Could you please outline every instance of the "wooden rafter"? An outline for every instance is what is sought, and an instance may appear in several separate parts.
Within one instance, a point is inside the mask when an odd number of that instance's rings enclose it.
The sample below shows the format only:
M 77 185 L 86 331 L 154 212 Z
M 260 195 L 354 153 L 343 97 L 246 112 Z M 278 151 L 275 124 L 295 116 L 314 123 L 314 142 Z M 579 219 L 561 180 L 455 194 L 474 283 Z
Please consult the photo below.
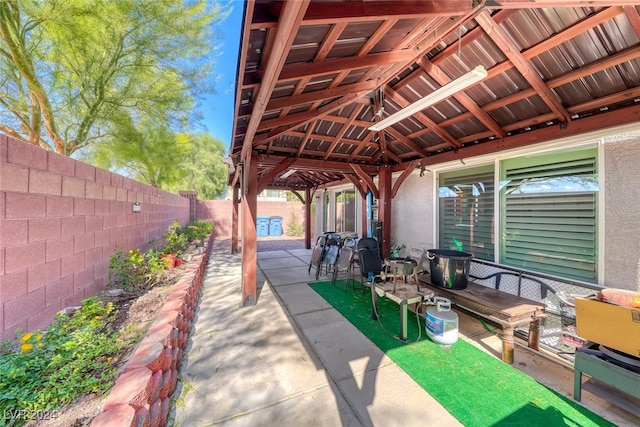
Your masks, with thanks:
M 396 195 L 399 189 L 402 184 L 421 163 L 417 160 L 409 163 L 404 170 L 396 180 L 393 185 L 391 193 L 392 200 Z
M 420 122 L 443 140 L 452 146 L 457 148 L 461 145 L 459 142 L 432 120 L 424 114 L 422 112 L 414 114 L 413 118 Z M 402 108 L 403 108 L 411 104 L 408 101 L 397 92 L 387 86 L 383 93 Z
M 254 109 L 245 133 L 245 141 L 242 148 L 242 158 L 247 157 L 252 145 L 252 141 L 268 102 L 271 93 L 276 84 L 277 80 L 285 61 L 286 57 L 285 52 L 288 52 L 295 39 L 295 35 L 311 0 L 300 0 L 295 2 L 286 2 L 283 7 L 282 13 L 280 16 L 276 32 L 277 36 L 273 51 L 280 53 L 271 57 L 266 67 L 263 80 L 254 105 Z
M 370 176 L 358 165 L 350 164 L 351 167 L 358 177 L 359 177 L 372 193 L 377 200 L 379 197 L 379 193 L 378 189 Z
M 390 9 L 388 2 L 380 1 L 356 2 L 346 2 L 335 8 L 327 7 L 322 3 L 312 3 L 308 9 L 304 21 L 304 25 L 316 25 L 331 24 L 339 22 L 359 22 L 391 17 L 399 19 L 406 18 L 424 17 L 438 15 L 456 15 L 463 14 L 470 10 L 472 2 L 465 0 L 449 0 L 445 2 L 433 0 L 396 0 Z M 257 5 L 251 29 L 271 28 L 275 23 L 272 17 L 280 15 L 282 6 L 281 2 L 270 2 Z
M 562 105 L 556 96 L 544 82 L 531 64 L 522 55 L 504 30 L 492 20 L 487 11 L 481 11 L 475 18 L 476 22 L 480 25 L 491 39 L 502 51 L 505 54 L 536 92 L 556 115 L 557 119 L 562 122 L 566 122 L 570 120 L 570 115 Z
M 362 168 L 367 176 L 375 176 L 381 167 L 397 164 L 396 172 L 417 161 L 439 162 L 484 149 L 502 149 L 509 140 L 527 144 L 532 133 L 545 136 L 544 127 L 558 130 L 558 123 L 583 122 L 585 116 L 598 115 L 604 124 L 615 120 L 631 121 L 640 90 L 637 79 L 640 57 L 640 5 L 636 2 L 589 2 L 542 0 L 495 0 L 458 2 L 333 0 L 314 2 L 298 9 L 295 0 L 268 2 L 246 1 L 246 14 L 238 80 L 245 84 L 238 88 L 231 155 L 242 161 L 249 146 L 255 155 L 277 160 L 260 164 L 260 186 L 296 189 L 346 181 L 345 173 L 367 188 L 362 177 L 354 178 L 352 164 Z M 461 60 L 461 48 L 466 59 L 477 57 L 486 66 L 493 63 L 487 79 L 453 96 L 457 102 L 443 102 L 377 134 L 368 130 L 375 117 L 374 92 L 384 92 L 386 113 L 392 113 L 421 96 L 429 80 L 442 87 L 454 78 L 453 65 Z M 271 172 L 286 158 L 296 158 L 296 174 L 286 180 Z M 496 81 L 509 81 L 518 72 L 529 84 L 514 94 L 514 86 L 496 87 Z M 555 11 L 536 11 L 535 8 L 574 7 L 570 24 Z M 592 54 L 578 60 L 575 54 L 593 40 Z M 547 65 L 552 50 L 564 52 Z M 530 27 L 513 27 L 531 16 Z M 603 87 L 607 74 L 616 89 Z M 617 37 L 615 46 L 602 43 Z M 229 181 L 237 185 L 238 174 Z M 534 27 L 548 18 L 544 27 Z M 544 68 L 544 79 L 537 70 Z M 510 35 L 513 28 L 521 33 Z
M 460 91 L 453 96 L 459 102 L 474 116 L 497 136 L 502 137 L 506 136 L 506 134 L 496 122 L 469 96 L 464 91 Z M 421 68 L 442 86 L 446 85 L 452 81 L 442 70 L 423 57 L 418 62 Z
M 287 158 L 279 164 L 273 168 L 263 176 L 260 179 L 258 185 L 258 193 L 262 192 L 266 188 L 267 184 L 281 172 L 285 170 L 295 162 L 296 158 Z
M 366 197 L 366 192 L 367 194 L 366 188 L 358 178 L 356 175 L 348 174 L 344 175 L 349 181 L 353 183 L 357 191 L 358 191 L 360 195 L 363 199 Z

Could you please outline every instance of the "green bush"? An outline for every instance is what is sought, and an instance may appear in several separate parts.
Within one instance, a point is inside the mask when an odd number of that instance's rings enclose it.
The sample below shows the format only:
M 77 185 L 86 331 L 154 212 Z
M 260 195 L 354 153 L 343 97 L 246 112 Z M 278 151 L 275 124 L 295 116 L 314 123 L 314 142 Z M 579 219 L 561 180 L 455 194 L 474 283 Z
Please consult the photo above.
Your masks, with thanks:
M 287 229 L 286 234 L 289 236 L 302 236 L 304 231 L 303 224 L 299 222 L 296 215 L 294 210 L 291 210 L 291 215 L 287 224 Z
M 208 221 L 197 220 L 192 222 L 183 228 L 178 229 L 178 233 L 186 236 L 187 242 L 193 242 L 198 240 L 202 240 L 208 236 L 213 230 L 213 224 Z
M 114 360 L 126 343 L 111 326 L 117 312 L 112 304 L 99 301 L 96 296 L 82 301 L 82 307 L 71 316 L 58 314 L 53 323 L 45 332 L 37 331 L 18 336 L 18 346 L 8 342 L 1 343 L 5 352 L 0 355 L 0 414 L 15 413 L 19 411 L 23 414 L 35 414 L 41 411 L 57 409 L 86 393 L 102 393 L 111 388 L 117 376 Z M 22 425 L 26 421 L 24 417 L 11 420 L 15 425 Z
M 175 254 L 179 257 L 187 248 L 189 243 L 188 236 L 182 233 L 181 227 L 178 221 L 174 221 L 168 228 L 164 236 L 164 242 L 163 254 Z
M 146 253 L 141 253 L 139 249 L 129 250 L 126 255 L 117 248 L 114 254 L 110 259 L 109 270 L 109 286 L 113 288 L 121 288 L 127 291 L 143 291 L 148 289 L 157 283 L 162 281 L 162 275 L 164 274 L 165 264 L 161 257 L 161 253 L 155 249 L 151 249 Z

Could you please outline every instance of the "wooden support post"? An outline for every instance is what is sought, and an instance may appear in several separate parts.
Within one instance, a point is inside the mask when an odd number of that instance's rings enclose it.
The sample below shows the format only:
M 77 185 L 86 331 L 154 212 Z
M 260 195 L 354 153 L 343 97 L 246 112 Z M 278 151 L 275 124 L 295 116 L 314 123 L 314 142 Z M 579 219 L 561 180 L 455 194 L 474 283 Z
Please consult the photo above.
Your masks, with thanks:
M 378 179 L 379 179 L 378 186 L 379 194 L 378 211 L 379 219 L 382 223 L 382 242 L 379 242 L 382 257 L 385 258 L 390 255 L 391 239 L 391 219 L 392 185 L 392 175 L 391 170 L 387 165 L 380 168 Z
M 304 219 L 305 227 L 305 248 L 310 250 L 311 246 L 311 207 L 312 199 L 311 201 L 312 194 L 310 189 L 306 187 L 305 192 L 305 221 Z
M 238 253 L 238 223 L 239 215 L 238 217 L 239 209 L 239 186 L 234 185 L 232 195 L 232 216 L 231 239 L 231 253 Z
M 257 236 L 256 225 L 257 203 L 257 161 L 250 153 L 244 160 L 242 190 L 242 302 L 242 306 L 252 306 L 256 304 L 257 296 L 256 288 L 257 252 Z

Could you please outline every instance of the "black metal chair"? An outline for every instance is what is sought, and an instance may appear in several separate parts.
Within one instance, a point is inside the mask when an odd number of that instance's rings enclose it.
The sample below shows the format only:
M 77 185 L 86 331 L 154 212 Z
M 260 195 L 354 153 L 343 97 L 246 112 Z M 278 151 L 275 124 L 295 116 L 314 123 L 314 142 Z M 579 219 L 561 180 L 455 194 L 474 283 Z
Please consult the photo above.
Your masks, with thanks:
M 371 284 L 376 280 L 380 280 L 380 274 L 384 272 L 385 266 L 380 254 L 378 248 L 367 248 L 359 250 L 360 271 L 362 288 L 364 288 L 367 284 Z

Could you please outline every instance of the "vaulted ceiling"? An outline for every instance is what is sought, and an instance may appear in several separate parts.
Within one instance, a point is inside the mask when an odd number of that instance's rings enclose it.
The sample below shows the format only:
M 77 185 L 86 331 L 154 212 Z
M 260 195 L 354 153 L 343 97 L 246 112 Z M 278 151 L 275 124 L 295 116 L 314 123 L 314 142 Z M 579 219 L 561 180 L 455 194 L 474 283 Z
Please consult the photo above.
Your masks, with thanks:
M 357 1 L 315 0 L 273 1 L 246 1 L 240 51 L 233 135 L 230 150 L 236 164 L 251 152 L 258 161 L 259 188 L 312 188 L 346 180 L 360 187 L 364 176 L 375 175 L 380 167 L 411 171 L 417 167 L 494 152 L 640 120 L 640 7 L 637 2 L 528 0 Z M 370 126 L 480 65 L 488 70 L 488 78 L 381 131 L 368 130 Z

